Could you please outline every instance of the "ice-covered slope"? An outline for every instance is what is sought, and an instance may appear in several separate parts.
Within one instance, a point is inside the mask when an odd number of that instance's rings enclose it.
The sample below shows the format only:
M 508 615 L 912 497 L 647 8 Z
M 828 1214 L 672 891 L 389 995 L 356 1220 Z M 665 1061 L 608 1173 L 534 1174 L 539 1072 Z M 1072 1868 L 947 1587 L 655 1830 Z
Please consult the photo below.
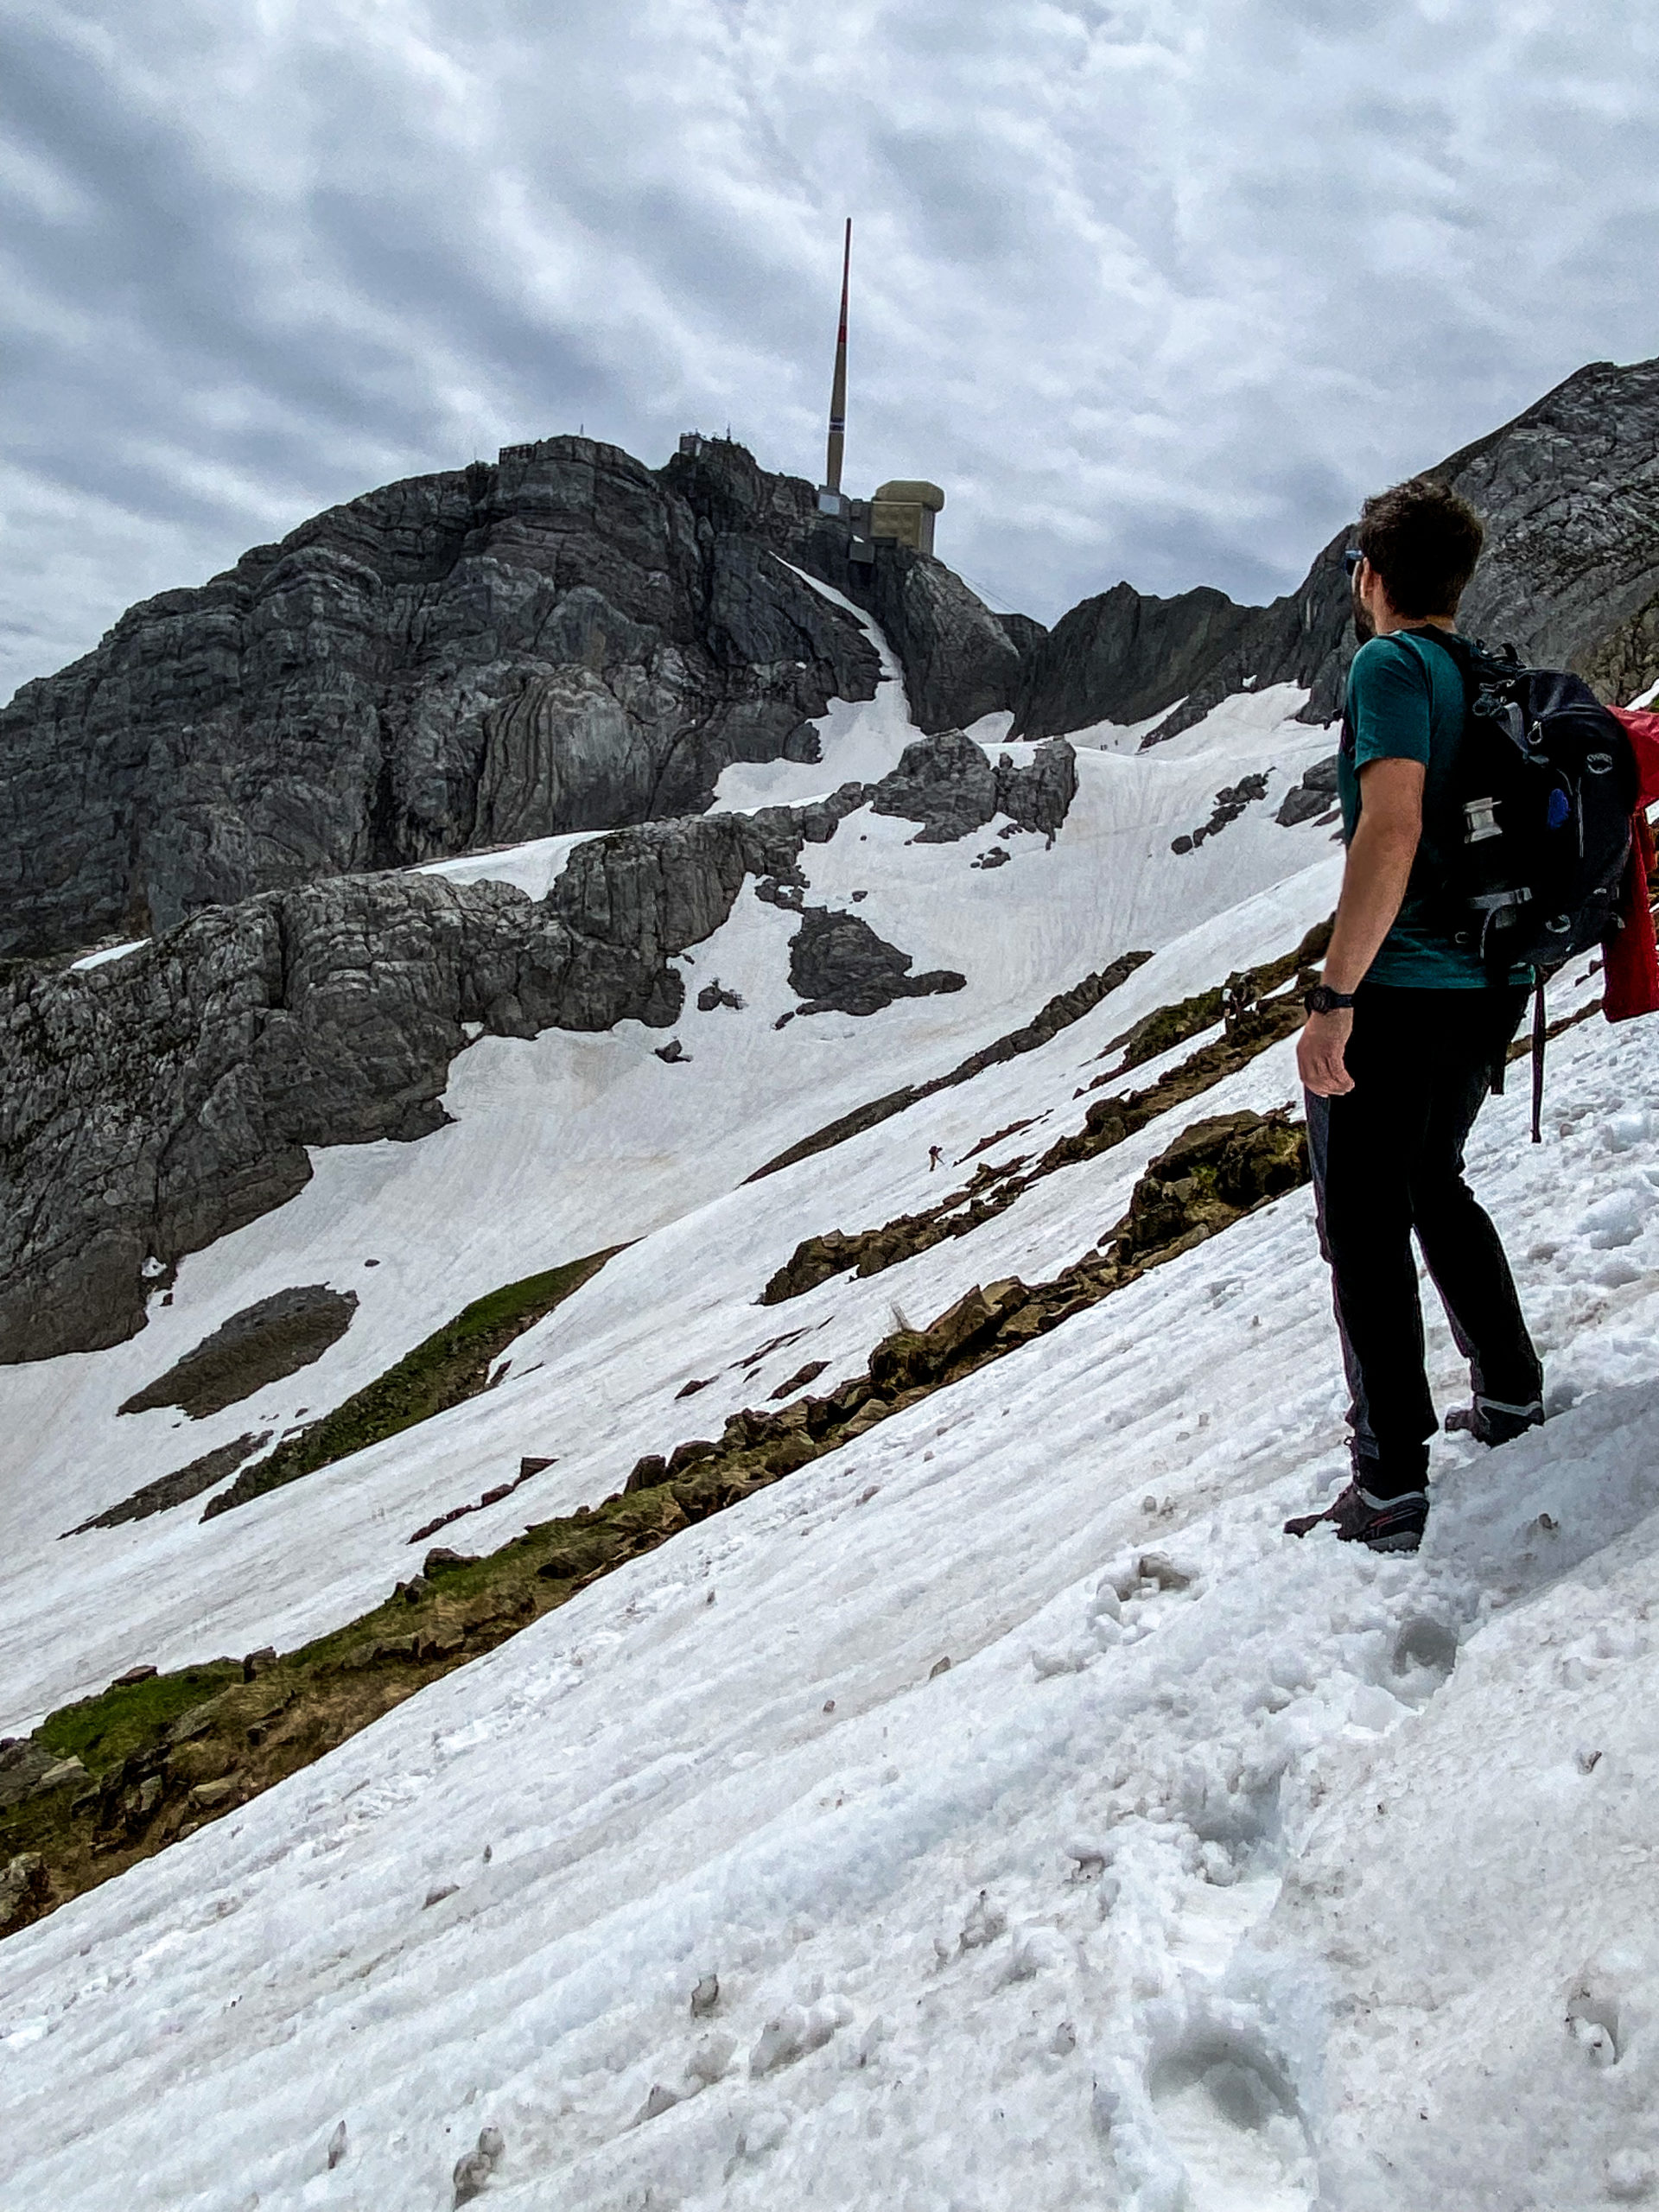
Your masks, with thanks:
M 505 2208 L 1121 2206 L 1128 2212 L 1582 2207 L 1640 2199 L 1653 2177 L 1656 1876 L 1649 1847 L 1659 1559 L 1651 1352 L 1659 1305 L 1653 1032 L 1592 1026 L 1556 1047 L 1548 1146 L 1526 1145 L 1522 1098 L 1492 1105 L 1471 1162 L 1509 1235 L 1552 1368 L 1550 1426 L 1499 1455 L 1437 1446 L 1437 1503 L 1422 1556 L 1390 1563 L 1276 1529 L 1339 1475 L 1339 1389 L 1306 1194 L 1297 1194 L 590 1591 L 276 1790 L 7 1943 L 0 2056 L 9 2103 L 4 2202 L 175 2212 L 447 2205 L 451 2165 L 491 2126 L 506 2146 L 484 2199 Z M 1451 1395 L 1457 1361 L 1437 1325 L 1434 1379 Z M 711 1210 L 694 1250 L 713 1253 L 733 1198 Z M 694 2020 L 691 1990 L 717 1975 L 717 2006 Z M 1274 1054 L 1253 1076 L 1264 1096 L 1289 1073 Z M 1113 1203 L 1102 1179 L 1074 1219 Z
M 19 1725 L 138 1662 L 163 1664 L 311 1632 L 360 1610 L 408 1570 L 410 1532 L 515 1471 L 521 1453 L 556 1453 L 560 1465 L 534 1491 L 468 1529 L 480 1542 L 615 1488 L 638 1455 L 688 1433 L 676 1391 L 803 1322 L 752 1308 L 759 1290 L 807 1230 L 874 1224 L 939 1193 L 926 1154 L 937 1141 L 950 1160 L 1014 1119 L 1047 1112 L 1054 1135 L 1082 1122 L 1073 1095 L 1108 1041 L 1143 1013 L 1294 944 L 1333 896 L 1329 833 L 1274 822 L 1277 797 L 1329 741 L 1288 719 L 1296 695 L 1238 702 L 1153 757 L 1080 749 L 1078 792 L 1053 844 L 995 823 L 956 843 L 914 844 L 914 823 L 861 810 L 804 855 L 808 903 L 856 913 L 925 969 L 950 967 L 968 978 L 960 993 L 896 1001 L 873 1016 L 797 1016 L 785 950 L 799 917 L 744 888 L 727 925 L 686 957 L 687 1010 L 672 1034 L 684 1057 L 664 1063 L 664 1033 L 627 1022 L 604 1034 L 480 1039 L 457 1059 L 445 1101 L 451 1124 L 416 1143 L 347 1146 L 315 1154 L 314 1179 L 291 1203 L 183 1262 L 169 1305 L 152 1298 L 148 1326 L 114 1349 L 0 1370 L 9 1479 L 0 1490 L 0 1727 Z M 518 1351 L 509 1385 L 294 1487 L 204 1524 L 196 1503 L 121 1528 L 60 1536 L 136 1490 L 239 1435 L 283 1431 L 338 1404 L 481 1294 L 564 1261 L 641 1237 Z M 351 1290 L 359 1302 L 348 1332 L 315 1363 L 207 1419 L 116 1409 L 233 1313 L 293 1285 Z M 1027 1249 L 1035 1198 L 1014 1211 L 1006 1264 L 988 1268 L 979 1237 L 875 1284 L 827 1286 L 801 1309 L 842 1315 L 833 1355 L 859 1367 L 899 1295 L 936 1312 L 970 1281 L 1074 1256 L 1094 1239 L 1071 1219 L 1079 1205 L 1117 1209 L 1155 1141 L 1116 1154 L 1106 1179 L 1057 1179 L 1054 1227 Z M 1131 948 L 1159 956 L 1053 1045 L 758 1185 L 743 1179 L 814 1128 L 899 1085 L 941 1074 Z M 889 680 L 864 709 L 839 709 L 826 730 L 820 790 L 890 763 L 911 730 L 890 658 Z M 567 838 L 445 868 L 540 893 L 575 841 Z M 1217 789 L 1264 773 L 1268 796 L 1190 855 L 1171 855 L 1172 833 L 1207 820 Z M 806 1354 L 732 1376 L 697 1402 L 698 1425 L 775 1386 Z M 714 982 L 744 1002 L 698 1010 L 697 993 Z M 808 795 L 747 787 L 746 800 Z

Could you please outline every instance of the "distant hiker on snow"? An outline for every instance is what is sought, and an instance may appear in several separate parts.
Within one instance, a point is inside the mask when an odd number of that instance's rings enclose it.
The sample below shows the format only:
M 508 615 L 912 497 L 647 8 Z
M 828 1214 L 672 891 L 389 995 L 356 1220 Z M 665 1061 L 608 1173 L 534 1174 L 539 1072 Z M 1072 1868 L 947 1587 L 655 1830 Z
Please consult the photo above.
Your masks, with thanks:
M 930 1173 L 933 1172 L 942 1162 L 942 1147 L 937 1144 L 929 1147 L 929 1166 Z
M 1427 1378 L 1413 1231 L 1471 1370 L 1473 1405 L 1448 1420 L 1490 1446 L 1505 1443 L 1542 1420 L 1541 1370 L 1499 1236 L 1464 1179 L 1464 1144 L 1519 1023 L 1534 976 L 1526 965 L 1493 971 L 1435 896 L 1441 856 L 1465 837 L 1457 767 L 1465 738 L 1465 663 L 1452 646 L 1459 602 L 1478 562 L 1484 533 L 1475 512 L 1443 483 L 1419 478 L 1367 501 L 1349 565 L 1360 647 L 1350 671 L 1338 777 L 1348 859 L 1321 984 L 1310 992 L 1299 1048 L 1322 1248 L 1329 1262 L 1348 1382 L 1353 1479 L 1326 1511 L 1286 1523 L 1298 1535 L 1328 1520 L 1340 1536 L 1384 1552 L 1416 1550 L 1427 1521 L 1428 1441 L 1438 1426 Z

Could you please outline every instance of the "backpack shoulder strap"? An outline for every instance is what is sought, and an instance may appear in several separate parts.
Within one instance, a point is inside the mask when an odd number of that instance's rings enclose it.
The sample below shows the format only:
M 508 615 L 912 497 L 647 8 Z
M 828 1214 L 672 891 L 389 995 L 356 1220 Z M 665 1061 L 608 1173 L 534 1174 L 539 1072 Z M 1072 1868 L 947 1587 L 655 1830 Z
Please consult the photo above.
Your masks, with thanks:
M 1472 690 L 1475 674 L 1475 657 L 1479 649 L 1471 647 L 1470 642 L 1452 633 L 1429 626 L 1419 629 L 1406 629 L 1389 633 L 1402 643 L 1420 647 L 1426 643 L 1433 643 L 1451 658 L 1463 681 L 1466 695 Z M 1420 653 L 1419 657 L 1427 670 L 1429 658 Z

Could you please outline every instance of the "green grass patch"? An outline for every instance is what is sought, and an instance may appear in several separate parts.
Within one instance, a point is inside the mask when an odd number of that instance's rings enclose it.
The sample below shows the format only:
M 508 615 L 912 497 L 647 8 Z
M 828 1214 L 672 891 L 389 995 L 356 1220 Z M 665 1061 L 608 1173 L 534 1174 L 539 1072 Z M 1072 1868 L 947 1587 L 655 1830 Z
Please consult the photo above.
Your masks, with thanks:
M 49 1713 L 36 1732 L 40 1741 L 59 1758 L 79 1757 L 92 1773 L 100 1773 L 144 1745 L 185 1713 L 243 1680 L 240 1662 L 226 1660 L 212 1662 L 153 1677 L 136 1684 L 115 1687 Z
M 617 1246 L 507 1285 L 474 1301 L 363 1389 L 262 1459 L 254 1462 L 207 1505 L 204 1520 L 293 1481 L 447 1410 L 485 1389 L 493 1363 L 516 1338 L 588 1281 L 622 1246 Z

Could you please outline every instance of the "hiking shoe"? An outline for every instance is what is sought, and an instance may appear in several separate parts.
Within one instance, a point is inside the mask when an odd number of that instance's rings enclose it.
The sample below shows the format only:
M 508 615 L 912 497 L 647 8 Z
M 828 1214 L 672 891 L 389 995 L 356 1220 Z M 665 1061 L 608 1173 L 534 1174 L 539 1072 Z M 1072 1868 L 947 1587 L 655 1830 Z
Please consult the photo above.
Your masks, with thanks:
M 1513 1404 L 1477 1395 L 1470 1406 L 1448 1412 L 1444 1424 L 1446 1433 L 1466 1433 L 1485 1446 L 1495 1447 L 1510 1442 L 1534 1427 L 1542 1425 L 1545 1416 L 1541 1402 L 1536 1400 L 1526 1404 Z
M 1325 1511 L 1286 1521 L 1283 1532 L 1300 1538 L 1322 1523 L 1332 1522 L 1342 1541 L 1360 1541 L 1377 1552 L 1415 1552 L 1419 1548 L 1426 1522 L 1429 1502 L 1426 1491 L 1417 1490 L 1393 1498 L 1378 1498 L 1351 1481 Z

